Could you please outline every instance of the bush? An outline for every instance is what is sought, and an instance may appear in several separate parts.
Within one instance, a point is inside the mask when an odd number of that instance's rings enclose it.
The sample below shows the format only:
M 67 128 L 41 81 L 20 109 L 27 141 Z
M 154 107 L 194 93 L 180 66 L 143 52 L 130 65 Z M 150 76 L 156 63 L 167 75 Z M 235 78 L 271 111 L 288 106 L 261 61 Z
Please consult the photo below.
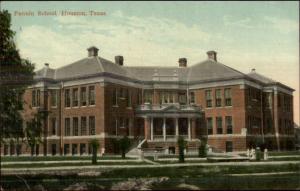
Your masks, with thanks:
M 186 147 L 187 142 L 185 141 L 183 137 L 180 136 L 178 139 L 177 144 L 178 142 L 179 152 L 179 162 L 184 163 L 184 150 Z
M 261 151 L 259 147 L 257 147 L 255 153 L 256 157 L 255 155 L 257 161 L 260 161 L 262 158 L 263 153 Z
M 205 141 L 201 141 L 201 143 L 199 147 L 198 152 L 199 157 L 203 158 L 206 157 L 207 157 L 207 153 L 206 142 Z
M 127 152 L 130 147 L 131 143 L 130 144 L 130 139 L 126 136 L 124 136 L 121 140 L 120 138 L 119 145 L 121 152 L 122 158 L 125 159 L 126 152 Z
M 92 164 L 97 164 L 97 153 L 98 149 L 100 146 L 99 141 L 96 139 L 92 139 L 90 142 L 90 144 L 92 148 Z

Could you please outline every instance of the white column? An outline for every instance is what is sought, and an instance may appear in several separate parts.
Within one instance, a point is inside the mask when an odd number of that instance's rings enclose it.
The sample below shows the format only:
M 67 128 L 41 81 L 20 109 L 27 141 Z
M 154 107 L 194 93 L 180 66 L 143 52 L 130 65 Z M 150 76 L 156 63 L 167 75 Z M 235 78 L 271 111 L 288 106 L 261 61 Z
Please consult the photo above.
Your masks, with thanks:
M 150 130 L 151 130 L 151 134 L 150 137 L 151 135 L 151 140 L 153 140 L 153 116 L 151 119 Z
M 166 118 L 163 118 L 163 138 L 165 142 L 166 140 Z
M 178 129 L 179 131 L 178 126 L 178 118 L 174 118 L 176 119 L 175 122 L 176 126 L 174 127 L 176 127 L 175 131 L 176 129 L 176 137 L 178 137 L 179 133 Z
M 191 121 L 189 117 L 188 120 L 188 139 L 191 140 L 191 126 L 190 121 Z

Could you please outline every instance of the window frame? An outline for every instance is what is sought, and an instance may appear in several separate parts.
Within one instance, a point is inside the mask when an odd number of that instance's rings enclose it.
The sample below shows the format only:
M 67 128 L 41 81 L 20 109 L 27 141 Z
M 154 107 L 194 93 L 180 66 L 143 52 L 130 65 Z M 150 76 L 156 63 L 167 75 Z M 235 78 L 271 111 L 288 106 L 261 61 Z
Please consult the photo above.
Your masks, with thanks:
M 205 96 L 206 104 L 206 108 L 212 108 L 212 90 L 205 90 Z

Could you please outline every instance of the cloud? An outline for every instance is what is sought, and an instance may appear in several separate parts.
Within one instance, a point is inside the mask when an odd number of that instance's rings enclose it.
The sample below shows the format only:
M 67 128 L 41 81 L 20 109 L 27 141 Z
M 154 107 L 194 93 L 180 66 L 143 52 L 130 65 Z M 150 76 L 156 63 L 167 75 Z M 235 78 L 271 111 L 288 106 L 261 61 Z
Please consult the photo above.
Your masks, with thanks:
M 188 26 L 184 23 L 169 19 L 152 17 L 142 18 L 132 16 L 126 17 L 122 12 L 118 11 L 110 16 L 105 16 L 96 19 L 81 17 L 54 17 L 54 21 L 56 28 L 40 25 L 24 26 L 22 32 L 19 33 L 19 46 L 21 54 L 37 63 L 37 68 L 41 68 L 45 62 L 49 62 L 52 67 L 56 68 L 73 62 L 86 56 L 86 48 L 92 45 L 98 46 L 101 56 L 113 60 L 114 55 L 123 54 L 127 65 L 159 65 L 162 63 L 175 66 L 179 57 L 187 57 L 196 61 L 201 60 L 199 57 L 202 51 L 204 57 L 206 50 L 201 49 L 200 45 L 209 44 L 212 34 L 202 30 L 201 26 L 197 25 Z M 215 35 L 214 39 L 222 37 Z
M 273 17 L 265 16 L 264 19 L 267 22 L 271 25 L 274 29 L 284 33 L 294 32 L 295 31 L 299 31 L 299 22 L 287 19 Z
M 233 20 L 235 19 L 231 16 L 229 15 L 225 15 L 224 14 L 223 19 L 224 26 L 235 27 L 247 28 L 248 29 L 253 28 L 255 27 L 251 24 L 252 20 L 248 17 L 244 19 L 237 20 Z

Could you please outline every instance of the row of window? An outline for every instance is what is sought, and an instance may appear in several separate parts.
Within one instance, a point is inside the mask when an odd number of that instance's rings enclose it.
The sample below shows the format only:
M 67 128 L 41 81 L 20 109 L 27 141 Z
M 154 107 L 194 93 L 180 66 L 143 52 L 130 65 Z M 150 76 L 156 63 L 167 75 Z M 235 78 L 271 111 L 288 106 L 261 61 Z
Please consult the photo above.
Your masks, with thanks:
M 261 124 L 261 118 L 259 117 L 252 116 L 248 116 L 248 129 L 250 130 L 252 128 L 260 128 Z
M 120 134 L 119 130 L 121 129 L 125 129 L 126 136 L 127 135 L 129 135 L 129 129 L 131 125 L 132 122 L 130 118 L 122 117 L 118 117 L 120 118 L 116 118 L 110 122 L 112 122 L 111 126 L 112 128 L 112 134 L 114 135 L 118 135 Z
M 292 97 L 290 96 L 283 96 L 283 110 L 286 111 L 292 111 Z M 281 97 L 279 93 L 278 98 L 278 107 L 281 107 Z
M 65 118 L 65 136 L 80 136 L 91 135 L 95 135 L 95 116 L 91 116 L 87 117 L 86 116 L 82 116 L 82 117 Z M 87 125 L 87 118 L 88 120 L 88 126 L 89 130 L 88 132 Z M 72 122 L 72 128 L 71 127 L 71 120 Z M 79 121 L 80 118 L 80 122 Z M 71 132 L 71 128 L 72 130 Z M 80 127 L 79 125 L 80 124 Z
M 288 134 L 293 133 L 293 124 L 292 120 L 286 119 L 282 119 L 280 118 L 278 122 L 279 124 L 278 123 L 279 127 L 279 132 L 283 134 Z
M 15 155 L 19 155 L 21 154 L 21 150 L 22 146 L 23 145 L 19 144 L 14 145 L 16 144 L 11 144 L 9 145 L 5 144 L 4 147 L 4 153 L 2 154 L 6 155 L 11 154 L 9 155 L 13 155 L 17 154 Z
M 35 107 L 39 107 L 40 105 L 40 90 L 32 90 L 32 106 Z
M 225 116 L 225 120 L 226 134 L 231 134 L 233 133 L 232 120 L 232 116 Z M 217 130 L 216 134 L 223 134 L 223 118 L 220 116 L 215 118 L 216 124 L 216 130 Z M 207 123 L 207 133 L 208 135 L 212 135 L 213 133 L 213 119 L 214 118 L 210 117 L 206 119 Z
M 222 89 L 216 89 L 215 92 L 215 96 L 212 95 L 212 90 L 207 90 L 205 91 L 206 107 L 209 108 L 213 107 L 213 99 L 215 99 L 215 107 L 222 107 L 222 105 L 228 106 L 232 106 L 232 100 L 231 89 L 229 88 L 225 88 L 224 91 L 224 99 L 225 101 L 223 105 L 222 102 Z
M 113 106 L 118 106 L 118 99 L 125 99 L 126 101 L 126 105 L 127 107 L 131 107 L 132 103 L 132 95 L 131 91 L 128 90 L 130 89 L 118 88 L 120 89 L 114 88 L 112 92 L 112 102 Z M 139 95 L 138 96 L 139 98 Z
M 65 107 L 71 107 L 72 104 L 72 107 L 84 106 L 91 105 L 95 105 L 95 88 L 94 86 L 90 86 L 88 87 L 75 88 L 69 89 L 65 89 L 64 93 L 65 99 Z M 79 89 L 80 91 L 80 96 L 79 93 Z
M 257 89 L 249 87 L 247 91 L 248 95 L 247 94 L 248 102 L 248 103 L 252 103 L 250 102 L 253 101 L 258 102 L 255 104 L 260 104 L 261 100 L 261 91 Z
M 70 154 L 74 155 L 81 154 L 79 155 L 88 154 L 92 154 L 92 148 L 91 144 L 79 143 L 81 144 L 64 144 L 64 155 L 68 155 Z M 78 151 L 78 145 L 79 147 L 79 154 Z M 71 153 L 70 151 L 71 148 Z

